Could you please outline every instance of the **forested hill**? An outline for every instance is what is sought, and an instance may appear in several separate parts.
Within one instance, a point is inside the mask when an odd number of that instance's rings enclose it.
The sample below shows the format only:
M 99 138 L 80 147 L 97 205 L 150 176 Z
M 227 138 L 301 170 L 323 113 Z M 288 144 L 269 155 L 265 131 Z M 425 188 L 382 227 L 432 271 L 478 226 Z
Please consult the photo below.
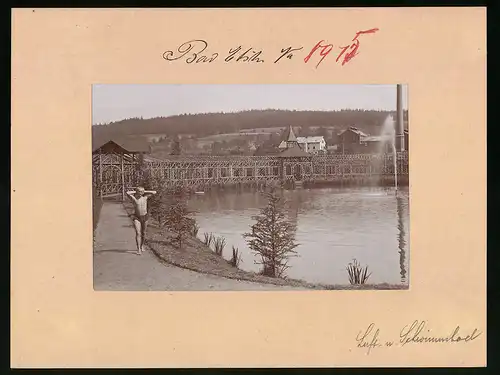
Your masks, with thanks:
M 247 129 L 294 126 L 303 128 L 312 127 L 335 127 L 339 129 L 354 126 L 370 134 L 378 133 L 384 121 L 389 114 L 395 115 L 395 112 L 384 111 L 358 110 L 320 111 L 257 110 L 251 110 L 234 113 L 222 113 L 190 114 L 166 117 L 159 117 L 150 119 L 132 118 L 108 124 L 93 126 L 93 134 L 101 136 L 120 135 L 163 134 L 171 135 L 178 134 L 194 134 L 198 136 L 203 136 L 215 134 L 237 132 Z M 407 118 L 407 114 L 405 110 L 405 123 Z

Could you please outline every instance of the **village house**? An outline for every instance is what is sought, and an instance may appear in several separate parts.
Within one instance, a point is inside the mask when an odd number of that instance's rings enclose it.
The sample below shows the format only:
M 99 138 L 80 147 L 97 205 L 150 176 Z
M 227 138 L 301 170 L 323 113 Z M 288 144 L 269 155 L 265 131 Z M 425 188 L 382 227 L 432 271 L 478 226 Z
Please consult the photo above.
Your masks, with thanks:
M 339 133 L 339 145 L 338 152 L 343 153 L 363 153 L 366 151 L 365 146 L 362 142 L 362 139 L 369 136 L 367 134 L 355 127 L 352 126 Z
M 296 141 L 301 149 L 310 154 L 318 154 L 326 151 L 326 142 L 323 136 L 309 136 L 307 137 L 296 137 Z M 287 148 L 287 144 L 284 139 L 279 145 L 279 149 L 283 150 L 283 149 Z
M 390 142 L 388 142 L 387 136 L 375 136 L 369 135 L 360 130 L 355 127 L 350 127 L 339 134 L 339 143 L 336 150 L 337 153 L 343 153 L 348 154 L 357 153 L 361 154 L 372 153 L 379 153 L 383 152 L 387 153 L 392 152 L 392 146 Z M 405 150 L 408 150 L 409 142 L 409 133 L 406 128 L 404 131 L 404 136 Z
M 304 151 L 313 154 L 317 154 L 325 151 L 326 149 L 326 142 L 323 136 L 310 136 L 306 137 L 297 137 L 297 141 Z

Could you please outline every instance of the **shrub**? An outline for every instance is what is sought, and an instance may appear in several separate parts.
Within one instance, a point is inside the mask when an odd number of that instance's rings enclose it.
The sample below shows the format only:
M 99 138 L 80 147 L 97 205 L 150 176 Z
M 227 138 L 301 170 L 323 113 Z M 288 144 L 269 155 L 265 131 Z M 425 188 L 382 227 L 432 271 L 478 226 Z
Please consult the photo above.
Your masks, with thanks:
M 193 230 L 193 226 L 195 222 L 190 216 L 192 213 L 188 208 L 186 191 L 182 188 L 175 188 L 163 192 L 162 203 L 159 207 L 159 213 L 164 220 L 165 226 L 174 234 L 174 238 L 177 243 L 179 248 L 181 249 L 185 238 L 191 234 Z

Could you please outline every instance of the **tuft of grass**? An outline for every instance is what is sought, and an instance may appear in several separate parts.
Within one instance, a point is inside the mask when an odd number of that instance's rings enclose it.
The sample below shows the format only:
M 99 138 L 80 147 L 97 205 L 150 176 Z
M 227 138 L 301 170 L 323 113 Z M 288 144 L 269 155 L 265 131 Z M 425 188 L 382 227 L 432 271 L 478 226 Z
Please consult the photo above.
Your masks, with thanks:
M 238 248 L 235 248 L 233 245 L 232 248 L 232 257 L 229 262 L 232 266 L 238 268 L 239 265 L 241 261 L 241 256 Z
M 226 240 L 224 237 L 220 236 L 220 237 L 215 238 L 213 242 L 214 246 L 214 250 L 216 255 L 222 256 L 223 252 L 223 250 L 226 244 Z
M 368 266 L 362 267 L 359 262 L 354 258 L 352 263 L 351 261 L 346 268 L 348 273 L 349 281 L 351 285 L 361 285 L 366 283 L 371 274 L 371 271 L 368 275 Z
M 205 232 L 204 235 L 204 241 L 203 241 L 206 246 L 210 247 L 213 241 L 214 241 L 214 237 L 212 233 L 209 233 Z

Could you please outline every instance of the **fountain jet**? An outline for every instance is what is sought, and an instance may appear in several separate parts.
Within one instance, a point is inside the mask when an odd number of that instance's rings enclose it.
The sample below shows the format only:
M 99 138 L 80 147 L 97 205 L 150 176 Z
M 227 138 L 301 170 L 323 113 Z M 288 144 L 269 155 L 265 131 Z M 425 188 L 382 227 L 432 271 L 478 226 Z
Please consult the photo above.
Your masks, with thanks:
M 393 116 L 389 115 L 384 122 L 381 132 L 382 144 L 382 149 L 379 151 L 385 156 L 387 152 L 387 145 L 390 145 L 391 150 L 392 154 L 392 159 L 394 172 L 395 186 L 395 192 L 397 196 L 398 186 L 397 161 L 396 135 L 395 122 Z

